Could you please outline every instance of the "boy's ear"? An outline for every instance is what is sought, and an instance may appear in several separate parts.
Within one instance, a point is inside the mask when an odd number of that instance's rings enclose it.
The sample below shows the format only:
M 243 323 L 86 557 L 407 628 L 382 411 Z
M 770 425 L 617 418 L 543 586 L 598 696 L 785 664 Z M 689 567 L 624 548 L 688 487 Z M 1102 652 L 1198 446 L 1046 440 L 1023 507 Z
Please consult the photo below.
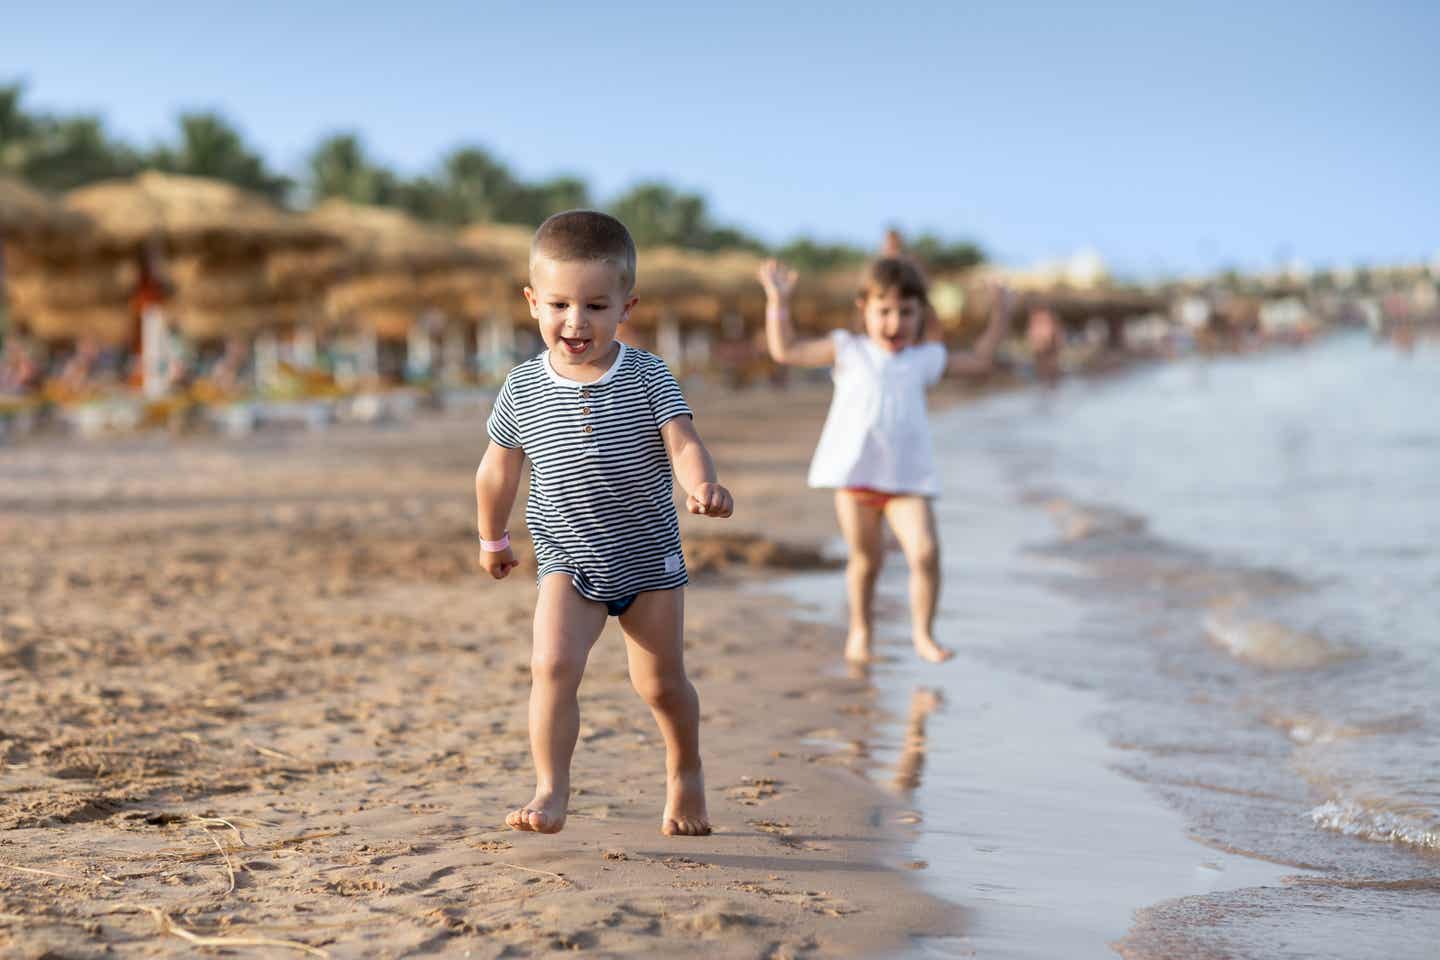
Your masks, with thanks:
M 538 305 L 534 292 L 531 287 L 527 286 L 523 288 L 523 293 L 531 315 L 533 319 L 540 320 L 539 314 Z
M 631 311 L 638 302 L 639 297 L 631 296 L 627 302 L 623 305 L 620 322 L 625 322 L 629 317 Z

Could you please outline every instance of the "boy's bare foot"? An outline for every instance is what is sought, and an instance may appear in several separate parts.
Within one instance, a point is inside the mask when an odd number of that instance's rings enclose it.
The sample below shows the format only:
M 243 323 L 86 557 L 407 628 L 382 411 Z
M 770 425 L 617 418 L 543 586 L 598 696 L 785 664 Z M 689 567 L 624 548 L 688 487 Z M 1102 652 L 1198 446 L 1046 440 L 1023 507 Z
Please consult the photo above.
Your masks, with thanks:
M 937 644 L 930 636 L 917 636 L 914 641 L 916 652 L 923 659 L 932 663 L 942 663 L 954 657 L 954 652 Z
M 844 656 L 845 660 L 851 663 L 870 663 L 873 659 L 870 636 L 867 631 L 852 630 L 847 637 Z
M 698 767 L 695 771 L 671 776 L 667 786 L 667 801 L 663 816 L 661 833 L 672 836 L 705 836 L 711 833 L 704 793 L 703 773 Z
M 505 822 L 512 829 L 520 831 L 546 833 L 551 834 L 560 832 L 565 824 L 568 798 L 557 794 L 547 794 L 538 792 L 531 802 L 507 815 Z

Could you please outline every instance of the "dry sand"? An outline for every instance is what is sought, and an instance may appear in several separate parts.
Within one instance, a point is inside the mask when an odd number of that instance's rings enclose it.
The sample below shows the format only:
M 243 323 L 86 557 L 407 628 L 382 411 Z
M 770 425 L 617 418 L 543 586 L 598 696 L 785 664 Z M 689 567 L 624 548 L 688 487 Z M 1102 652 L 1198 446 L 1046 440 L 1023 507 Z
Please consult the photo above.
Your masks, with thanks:
M 584 685 L 571 817 L 564 833 L 550 838 L 505 830 L 502 816 L 532 793 L 525 720 L 533 581 L 523 574 L 496 585 L 475 572 L 471 478 L 483 444 L 480 416 L 425 420 L 399 430 L 337 429 L 323 435 L 271 434 L 239 440 L 135 438 L 88 444 L 45 439 L 0 451 L 0 682 L 5 706 L 0 733 L 0 954 L 13 958 L 190 956 L 204 951 L 192 937 L 217 938 L 239 955 L 520 957 L 569 948 L 609 956 L 785 957 L 883 954 L 917 933 L 955 933 L 959 912 L 922 894 L 904 868 L 903 811 L 864 777 L 863 741 L 877 714 L 871 687 L 838 671 L 839 630 L 789 619 L 782 601 L 745 590 L 754 579 L 814 564 L 833 527 L 828 496 L 804 490 L 803 471 L 824 411 L 824 392 L 692 395 L 702 428 L 738 501 L 734 521 L 685 520 L 694 581 L 687 594 L 689 663 L 700 693 L 713 838 L 661 837 L 663 749 L 647 710 L 627 685 L 622 644 L 613 624 L 594 652 Z

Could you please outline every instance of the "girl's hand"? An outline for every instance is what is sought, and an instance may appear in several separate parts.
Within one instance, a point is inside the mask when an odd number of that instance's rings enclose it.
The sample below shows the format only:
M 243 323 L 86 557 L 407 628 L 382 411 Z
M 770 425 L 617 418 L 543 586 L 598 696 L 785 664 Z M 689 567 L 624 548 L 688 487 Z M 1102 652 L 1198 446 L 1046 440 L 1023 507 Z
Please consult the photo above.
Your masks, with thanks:
M 686 507 L 689 513 L 725 519 L 733 514 L 733 498 L 726 488 L 717 483 L 706 482 L 698 485 L 687 497 Z
M 789 299 L 795 288 L 798 277 L 797 272 L 772 258 L 764 262 L 759 269 L 758 277 L 768 297 L 784 301 Z
M 502 551 L 486 551 L 482 549 L 479 553 L 479 566 L 496 580 L 504 579 L 519 563 L 512 548 L 507 547 Z
M 1015 301 L 1015 295 L 1009 286 L 1002 281 L 997 280 L 989 283 L 989 291 L 996 309 L 1007 314 L 1013 309 Z

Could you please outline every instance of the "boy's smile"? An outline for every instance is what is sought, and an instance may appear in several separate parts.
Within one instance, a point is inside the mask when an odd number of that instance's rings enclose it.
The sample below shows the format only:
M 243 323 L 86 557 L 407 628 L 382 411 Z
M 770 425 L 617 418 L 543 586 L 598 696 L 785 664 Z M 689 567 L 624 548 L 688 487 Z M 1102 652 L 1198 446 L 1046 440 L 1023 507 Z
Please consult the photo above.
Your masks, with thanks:
M 538 256 L 531 266 L 531 285 L 524 290 L 531 314 L 537 321 L 553 367 L 561 374 L 583 382 L 598 379 L 607 370 L 614 358 L 616 332 L 637 300 L 627 291 L 621 267 L 606 260 L 562 261 Z

